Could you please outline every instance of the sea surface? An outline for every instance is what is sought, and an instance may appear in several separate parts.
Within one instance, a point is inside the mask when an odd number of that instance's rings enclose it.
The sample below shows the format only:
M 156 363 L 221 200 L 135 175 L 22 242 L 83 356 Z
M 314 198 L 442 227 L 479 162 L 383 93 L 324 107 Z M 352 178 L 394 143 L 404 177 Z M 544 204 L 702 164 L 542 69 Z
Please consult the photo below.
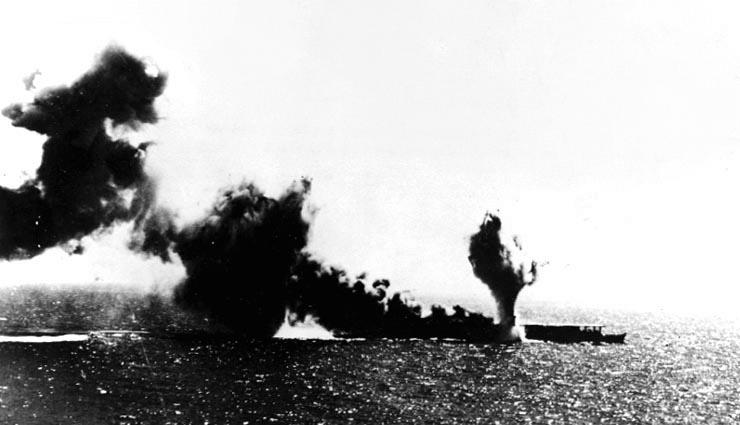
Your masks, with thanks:
M 436 341 L 369 341 L 277 339 L 258 342 L 227 340 L 182 340 L 162 338 L 96 338 L 80 341 L 35 343 L 23 342 L 0 342 L 0 424 L 338 424 L 357 423 L 380 424 L 407 423 L 449 424 L 576 423 L 740 423 L 740 325 L 731 321 L 569 309 L 552 309 L 528 314 L 530 322 L 601 322 L 615 332 L 628 332 L 626 345 L 611 345 L 532 343 L 497 345 Z

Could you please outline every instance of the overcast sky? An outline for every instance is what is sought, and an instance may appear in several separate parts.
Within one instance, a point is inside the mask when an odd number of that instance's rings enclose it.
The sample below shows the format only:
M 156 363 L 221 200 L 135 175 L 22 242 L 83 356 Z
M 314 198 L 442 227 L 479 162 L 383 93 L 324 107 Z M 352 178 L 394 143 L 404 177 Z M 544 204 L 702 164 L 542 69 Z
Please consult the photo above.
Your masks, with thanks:
M 499 211 L 506 233 L 519 235 L 528 256 L 545 263 L 539 283 L 525 291 L 528 298 L 602 305 L 630 305 L 653 309 L 733 309 L 740 290 L 736 264 L 740 231 L 738 202 L 740 117 L 740 9 L 731 2 L 454 1 L 218 2 L 80 2 L 68 1 L 6 5 L 0 19 L 0 44 L 3 56 L 0 72 L 0 104 L 31 99 L 21 80 L 38 68 L 37 86 L 69 83 L 91 66 L 96 54 L 112 41 L 149 60 L 170 75 L 169 86 L 158 105 L 164 120 L 140 136 L 161 142 L 148 155 L 150 171 L 159 177 L 163 201 L 180 212 L 182 221 L 196 218 L 213 200 L 218 187 L 247 178 L 274 194 L 302 175 L 314 178 L 313 203 L 319 208 L 309 248 L 327 262 L 392 280 L 394 287 L 419 293 L 485 295 L 485 287 L 474 278 L 467 260 L 467 237 L 476 230 L 486 210 Z M 39 281 L 141 282 L 166 284 L 178 276 L 178 269 L 124 253 L 115 235 L 87 241 L 88 254 L 74 258 L 54 249 L 33 260 L 0 264 L 0 282 Z M 33 173 L 40 160 L 42 137 L 14 127 L 5 119 L 0 122 L 0 185 L 16 186 Z

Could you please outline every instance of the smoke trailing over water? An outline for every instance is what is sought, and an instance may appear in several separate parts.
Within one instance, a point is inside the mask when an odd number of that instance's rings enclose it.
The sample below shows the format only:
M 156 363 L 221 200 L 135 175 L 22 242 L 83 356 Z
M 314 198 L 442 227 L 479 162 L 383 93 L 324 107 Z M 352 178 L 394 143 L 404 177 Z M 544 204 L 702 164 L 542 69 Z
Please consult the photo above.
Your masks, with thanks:
M 497 216 L 487 213 L 477 233 L 473 234 L 470 239 L 469 252 L 469 259 L 475 275 L 487 286 L 496 300 L 498 308 L 498 319 L 502 322 L 513 321 L 515 317 L 514 307 L 520 291 L 526 286 L 535 282 L 537 275 L 537 263 L 533 261 L 528 265 L 513 263 L 511 250 L 502 244 L 500 233 L 502 222 Z
M 289 286 L 289 320 L 293 323 L 304 321 L 310 316 L 318 323 L 338 336 L 398 338 L 448 338 L 491 341 L 498 337 L 498 329 L 494 327 L 492 319 L 481 314 L 469 311 L 459 306 L 452 307 L 451 312 L 439 305 L 432 305 L 429 312 L 424 312 L 421 306 L 406 298 L 402 293 L 389 291 L 391 284 L 388 280 L 380 279 L 369 282 L 364 274 L 353 278 L 341 269 L 326 266 L 304 254 L 294 269 Z
M 289 285 L 290 298 L 289 311 L 289 320 L 293 323 L 305 321 L 308 316 L 315 318 L 316 322 L 325 328 L 334 331 L 374 332 L 382 327 L 386 311 L 387 292 L 391 282 L 385 280 L 377 280 L 369 284 L 365 282 L 365 276 L 361 275 L 354 279 L 341 269 L 326 266 L 304 254 L 294 268 Z M 410 307 L 410 313 L 419 313 Z
M 103 52 L 92 69 L 71 85 L 44 91 L 28 105 L 14 104 L 4 109 L 3 114 L 12 120 L 12 124 L 48 136 L 43 146 L 42 160 L 35 176 L 16 189 L 0 187 L 0 258 L 25 258 L 35 256 L 47 248 L 84 236 L 118 221 L 130 220 L 145 211 L 153 201 L 154 185 L 144 172 L 143 161 L 145 146 L 136 147 L 121 139 L 112 139 L 105 127 L 125 126 L 133 130 L 145 123 L 155 123 L 158 118 L 152 103 L 163 91 L 166 80 L 165 74 L 151 74 L 145 63 L 116 47 L 110 47 Z

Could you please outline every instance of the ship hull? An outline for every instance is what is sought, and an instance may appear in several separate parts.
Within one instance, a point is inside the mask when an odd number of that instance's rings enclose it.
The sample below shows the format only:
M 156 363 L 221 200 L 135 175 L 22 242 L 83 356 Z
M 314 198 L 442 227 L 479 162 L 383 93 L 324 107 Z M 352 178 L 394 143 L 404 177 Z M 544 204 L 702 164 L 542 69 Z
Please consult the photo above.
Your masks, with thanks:
M 525 334 L 525 338 L 529 340 L 536 340 L 548 342 L 565 343 L 571 343 L 588 342 L 597 344 L 602 343 L 624 343 L 626 335 L 626 333 L 616 334 L 602 334 L 602 326 L 590 325 L 524 325 Z

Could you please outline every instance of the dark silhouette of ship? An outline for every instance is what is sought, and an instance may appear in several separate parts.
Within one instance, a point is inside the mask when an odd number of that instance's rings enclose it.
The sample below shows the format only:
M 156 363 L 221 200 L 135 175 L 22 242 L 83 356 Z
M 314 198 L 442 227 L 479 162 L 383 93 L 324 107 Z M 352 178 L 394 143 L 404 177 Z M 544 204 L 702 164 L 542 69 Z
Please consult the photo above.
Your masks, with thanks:
M 518 328 L 505 324 L 497 324 L 490 321 L 478 321 L 474 327 L 468 322 L 465 327 L 460 324 L 447 323 L 440 327 L 432 326 L 428 323 L 424 326 L 412 328 L 396 328 L 395 332 L 387 329 L 383 332 L 371 331 L 338 332 L 334 336 L 343 339 L 394 339 L 398 340 L 419 339 L 439 339 L 453 341 L 480 343 L 515 343 L 524 340 L 534 340 L 558 343 L 575 343 L 586 342 L 596 344 L 625 342 L 626 333 L 612 334 L 603 334 L 601 325 L 556 325 L 526 324 Z M 205 339 L 234 338 L 235 334 L 227 333 L 201 332 L 177 332 L 117 330 L 104 330 L 65 332 L 53 329 L 25 329 L 27 330 L 4 331 L 1 336 L 6 337 L 52 337 L 72 334 L 87 335 L 94 341 L 105 341 L 111 338 L 135 339 L 144 336 L 180 339 Z M 524 336 L 518 332 L 523 329 Z
M 567 343 L 585 342 L 598 343 L 624 343 L 626 335 L 626 333 L 612 334 L 603 334 L 603 325 L 577 325 L 573 324 L 565 325 L 554 325 L 528 324 L 524 326 L 525 338 L 529 340 L 538 340 L 550 342 Z
M 520 326 L 516 326 L 516 318 L 512 317 L 499 323 L 495 323 L 492 319 L 477 313 L 464 312 L 461 310 L 456 314 L 448 317 L 440 316 L 435 317 L 431 316 L 420 319 L 411 326 L 405 321 L 381 328 L 336 332 L 335 336 L 341 338 L 386 339 L 440 339 L 479 343 L 513 343 L 525 340 L 535 340 L 559 343 L 576 343 L 585 342 L 597 344 L 606 343 L 625 343 L 626 333 L 612 334 L 603 334 L 603 325 L 581 325 L 575 324 L 561 325 L 527 324 Z

